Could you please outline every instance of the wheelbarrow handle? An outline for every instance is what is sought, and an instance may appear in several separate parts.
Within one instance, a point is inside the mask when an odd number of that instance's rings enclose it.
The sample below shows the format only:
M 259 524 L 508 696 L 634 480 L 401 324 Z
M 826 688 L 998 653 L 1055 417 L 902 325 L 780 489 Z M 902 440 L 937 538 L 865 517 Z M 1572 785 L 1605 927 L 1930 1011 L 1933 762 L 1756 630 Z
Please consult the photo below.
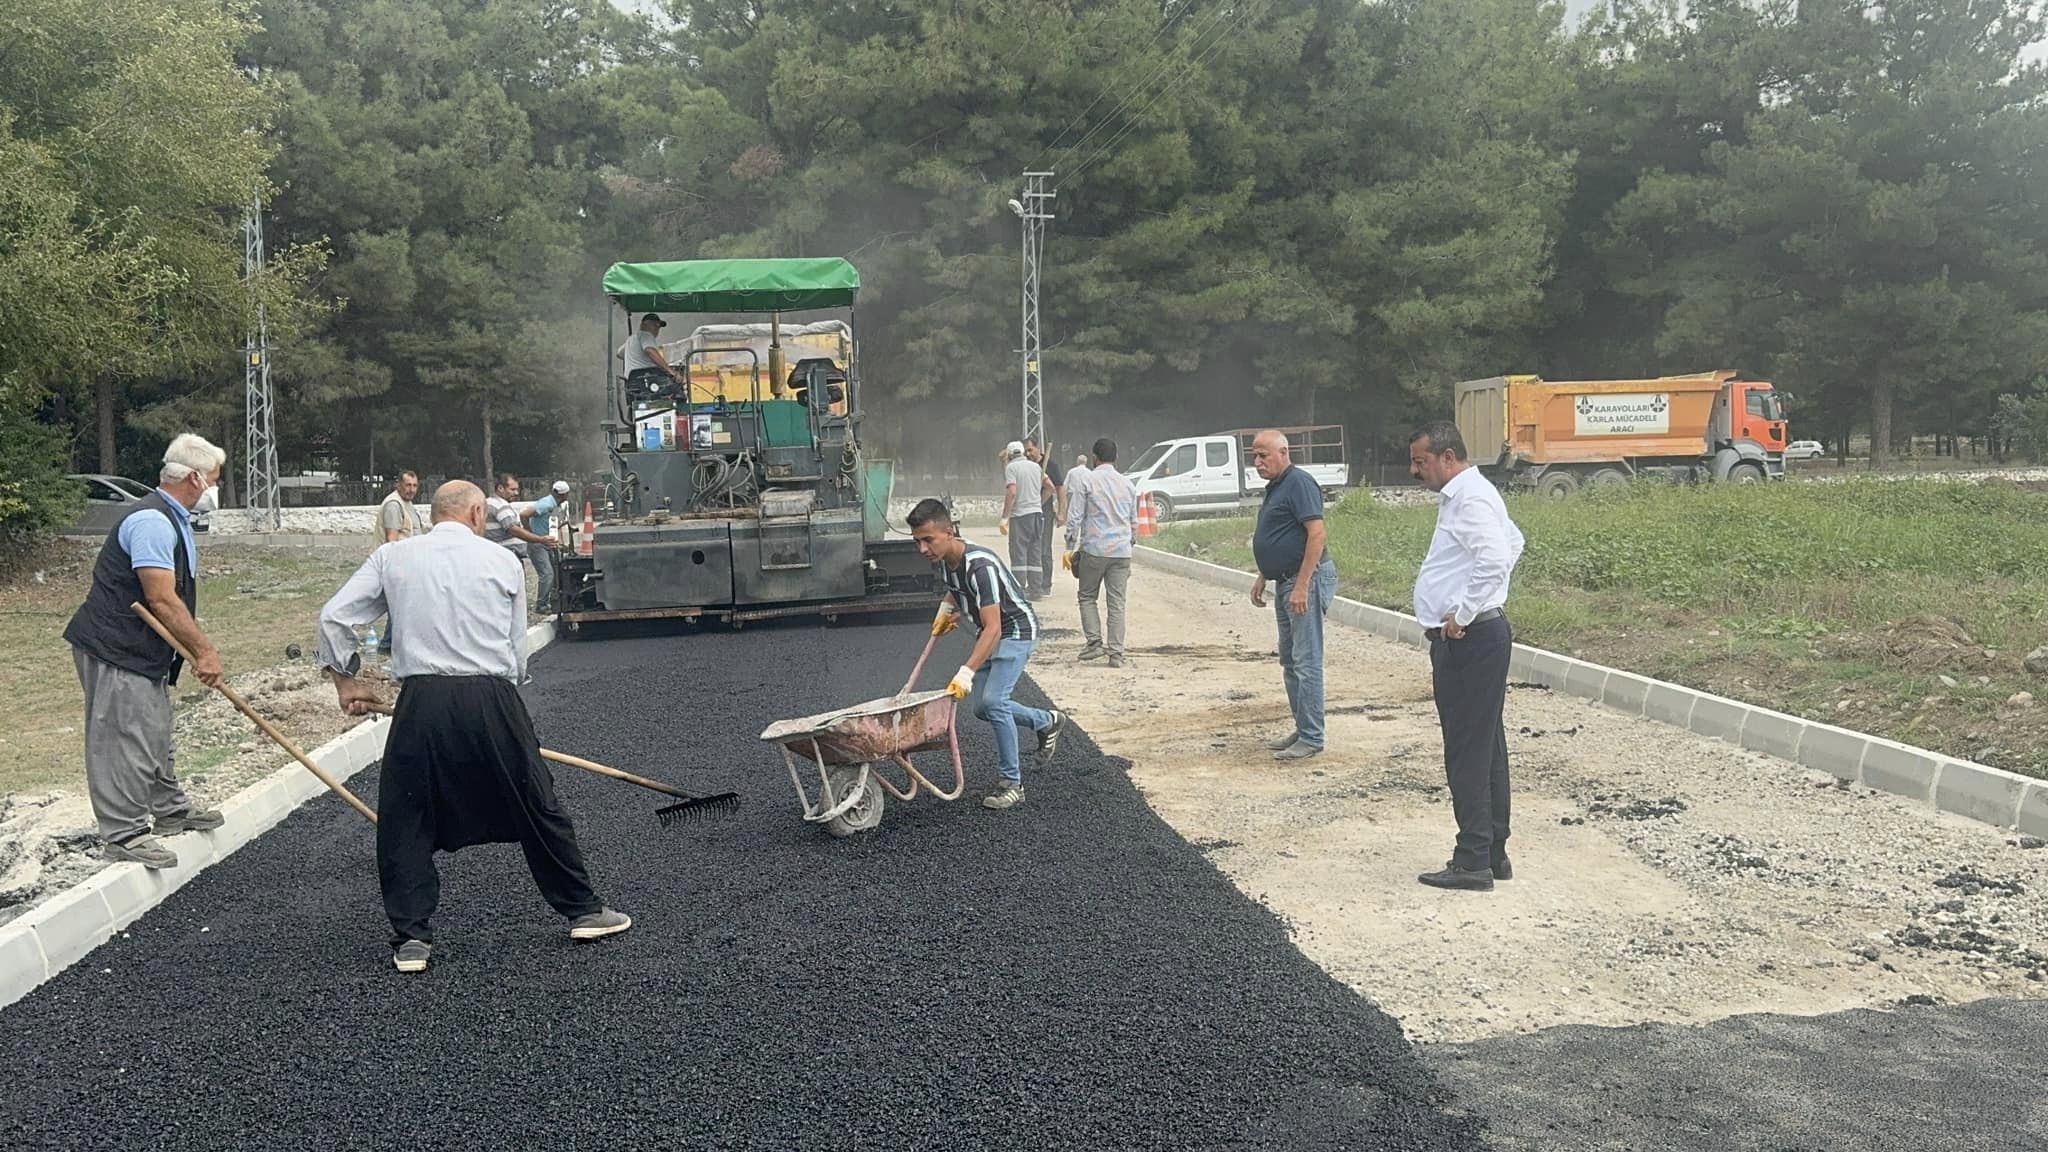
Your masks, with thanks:
M 939 637 L 935 632 L 928 640 L 921 654 L 913 668 L 903 688 L 898 695 L 907 695 L 912 691 L 918 679 L 934 649 Z

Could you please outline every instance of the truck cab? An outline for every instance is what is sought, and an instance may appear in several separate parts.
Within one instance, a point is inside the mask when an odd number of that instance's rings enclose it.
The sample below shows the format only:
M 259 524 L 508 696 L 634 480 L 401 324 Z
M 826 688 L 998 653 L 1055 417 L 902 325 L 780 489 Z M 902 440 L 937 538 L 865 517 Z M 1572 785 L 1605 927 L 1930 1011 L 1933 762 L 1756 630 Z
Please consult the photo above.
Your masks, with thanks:
M 1125 473 L 1141 496 L 1150 494 L 1156 514 L 1163 521 L 1178 513 L 1235 512 L 1263 493 L 1265 483 L 1253 464 L 1251 445 L 1261 429 L 1239 429 L 1211 435 L 1173 439 L 1152 445 Z M 1289 439 L 1292 462 L 1310 474 L 1328 496 L 1349 481 L 1341 425 L 1279 428 Z

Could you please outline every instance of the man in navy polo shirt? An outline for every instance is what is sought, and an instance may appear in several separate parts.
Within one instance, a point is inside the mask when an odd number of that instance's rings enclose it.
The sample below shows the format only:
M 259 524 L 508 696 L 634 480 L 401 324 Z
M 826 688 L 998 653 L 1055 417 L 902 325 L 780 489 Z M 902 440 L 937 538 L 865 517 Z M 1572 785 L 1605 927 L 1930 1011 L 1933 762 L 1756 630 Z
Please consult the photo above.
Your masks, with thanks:
M 1250 596 L 1255 606 L 1264 607 L 1267 582 L 1275 582 L 1279 657 L 1293 721 L 1293 731 L 1266 743 L 1279 761 L 1303 760 L 1320 754 L 1325 746 L 1323 621 L 1336 593 L 1336 570 L 1325 549 L 1324 502 L 1319 484 L 1303 470 L 1292 465 L 1288 440 L 1282 432 L 1267 429 L 1254 438 L 1254 466 L 1266 483 L 1252 548 L 1259 573 Z

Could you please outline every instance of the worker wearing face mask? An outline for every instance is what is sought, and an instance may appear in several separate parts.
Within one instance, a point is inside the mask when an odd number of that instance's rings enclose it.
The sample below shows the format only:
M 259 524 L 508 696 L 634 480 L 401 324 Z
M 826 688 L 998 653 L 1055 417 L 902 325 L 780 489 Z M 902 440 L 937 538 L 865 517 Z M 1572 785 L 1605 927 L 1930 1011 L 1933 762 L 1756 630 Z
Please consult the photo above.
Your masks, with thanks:
M 175 867 L 178 857 L 160 838 L 220 827 L 222 818 L 218 811 L 193 809 L 175 773 L 170 688 L 177 682 L 183 659 L 131 609 L 139 601 L 193 654 L 193 672 L 209 687 L 225 678 L 220 655 L 196 621 L 199 564 L 191 517 L 217 508 L 217 485 L 225 458 L 224 450 L 189 432 L 174 439 L 164 454 L 157 490 L 136 504 L 109 533 L 96 561 L 90 591 L 65 630 L 85 696 L 85 758 L 88 790 L 108 859 L 139 863 L 150 869 Z

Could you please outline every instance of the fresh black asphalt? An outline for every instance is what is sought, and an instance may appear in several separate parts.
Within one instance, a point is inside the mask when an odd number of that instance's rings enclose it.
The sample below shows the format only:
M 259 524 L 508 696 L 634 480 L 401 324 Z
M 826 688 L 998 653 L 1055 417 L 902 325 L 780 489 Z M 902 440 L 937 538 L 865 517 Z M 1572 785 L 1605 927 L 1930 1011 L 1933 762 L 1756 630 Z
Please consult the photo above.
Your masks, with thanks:
M 446 858 L 433 968 L 413 978 L 392 971 L 376 892 L 370 828 L 328 796 L 199 877 L 131 929 L 0 1015 L 0 1149 L 358 1148 L 759 1149 L 1476 1149 L 1478 1122 L 1452 1106 L 1392 1020 L 1302 957 L 1278 919 L 1245 897 L 1148 809 L 1121 767 L 1076 732 L 1051 770 L 1027 772 L 1028 803 L 1005 814 L 927 800 L 891 807 L 879 831 L 841 842 L 802 822 L 779 755 L 755 738 L 767 723 L 893 693 L 925 637 L 917 627 L 788 628 L 559 644 L 539 657 L 526 695 L 544 744 L 699 789 L 741 791 L 743 810 L 712 822 L 660 829 L 650 814 L 662 798 L 562 767 L 555 770 L 601 892 L 638 921 L 628 935 L 575 946 L 532 888 L 516 846 L 487 846 Z M 986 724 L 962 722 L 973 787 L 989 784 L 992 747 Z M 941 684 L 965 651 L 955 636 L 925 678 Z M 374 803 L 374 772 L 354 781 Z
M 434 967 L 416 978 L 390 970 L 367 826 L 330 796 L 310 804 L 0 1017 L 0 1149 L 964 1149 L 1458 1149 L 1630 1150 L 1934 1152 L 2048 1147 L 2048 1004 L 1999 1002 L 1811 1017 L 1745 1016 L 1702 1027 L 1568 1028 L 1412 1052 L 1391 1019 L 1301 957 L 1277 919 L 1244 897 L 1148 810 L 1122 768 L 1077 733 L 1049 771 L 1027 771 L 1028 803 L 1008 814 L 926 800 L 891 807 L 879 831 L 842 842 L 802 823 L 779 756 L 754 738 L 767 723 L 891 693 L 914 658 L 922 628 L 799 628 L 558 645 L 540 656 L 527 697 L 545 744 L 709 791 L 731 788 L 746 796 L 739 814 L 664 830 L 650 816 L 661 797 L 557 768 L 601 891 L 638 920 L 624 937 L 576 947 L 537 896 L 512 845 L 446 856 Z M 992 747 L 985 724 L 961 726 L 975 785 L 987 785 Z M 961 656 L 959 638 L 935 658 L 925 683 L 940 684 Z M 1475 943 L 1474 965 L 1511 964 Z M 375 772 L 353 782 L 373 802 Z

